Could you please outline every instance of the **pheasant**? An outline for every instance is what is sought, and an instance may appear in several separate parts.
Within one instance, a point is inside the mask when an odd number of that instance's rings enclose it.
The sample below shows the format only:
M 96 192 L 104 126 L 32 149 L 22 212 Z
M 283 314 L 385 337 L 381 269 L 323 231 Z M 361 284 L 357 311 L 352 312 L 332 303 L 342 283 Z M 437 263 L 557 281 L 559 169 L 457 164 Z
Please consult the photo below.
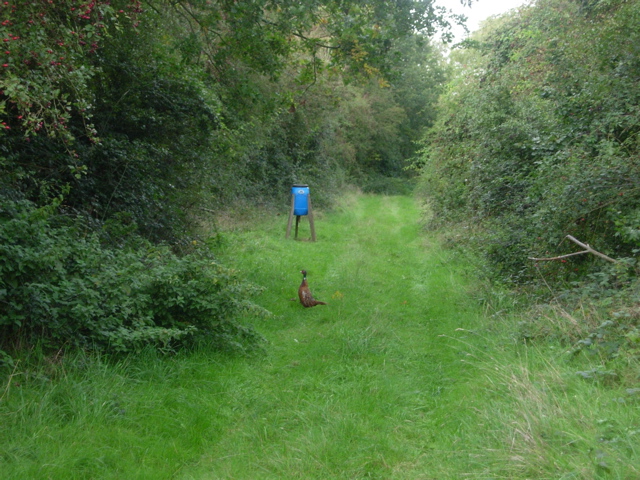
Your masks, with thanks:
M 305 269 L 300 272 L 303 276 L 302 282 L 298 290 L 298 294 L 301 304 L 305 307 L 312 307 L 318 305 L 326 305 L 325 302 L 318 301 L 314 299 L 308 285 L 306 277 L 307 273 Z

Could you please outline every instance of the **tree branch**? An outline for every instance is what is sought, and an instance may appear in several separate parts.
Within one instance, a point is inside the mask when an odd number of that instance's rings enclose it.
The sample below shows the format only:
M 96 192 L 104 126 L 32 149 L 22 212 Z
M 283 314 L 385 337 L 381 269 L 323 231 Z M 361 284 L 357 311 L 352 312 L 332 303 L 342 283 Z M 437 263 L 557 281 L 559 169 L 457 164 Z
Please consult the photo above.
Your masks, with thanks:
M 313 41 L 316 47 L 328 49 L 341 49 L 342 47 L 338 45 L 331 45 L 319 42 L 317 38 L 307 36 L 302 33 L 298 30 L 294 31 L 289 31 L 290 34 L 303 40 L 309 41 Z M 278 23 L 262 18 L 261 21 L 265 24 L 281 29 L 280 25 Z
M 579 246 L 585 249 L 584 251 L 576 252 L 568 254 L 553 257 L 545 258 L 541 258 L 529 257 L 529 260 L 536 261 L 550 261 L 561 260 L 570 257 L 583 254 L 590 253 L 606 260 L 613 263 L 618 263 L 618 261 L 610 257 L 595 250 L 587 244 L 580 241 L 571 235 L 567 235 L 564 239 L 568 239 Z

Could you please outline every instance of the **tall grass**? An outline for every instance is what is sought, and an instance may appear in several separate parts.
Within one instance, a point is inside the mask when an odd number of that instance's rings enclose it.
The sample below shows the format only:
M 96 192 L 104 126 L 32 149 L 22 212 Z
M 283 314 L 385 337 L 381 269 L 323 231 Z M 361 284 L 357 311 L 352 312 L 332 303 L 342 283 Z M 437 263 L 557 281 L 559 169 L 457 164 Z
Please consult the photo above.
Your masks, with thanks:
M 276 216 L 253 228 L 227 232 L 222 258 L 266 289 L 257 301 L 274 314 L 254 325 L 268 340 L 263 352 L 252 356 L 234 356 L 200 350 L 163 358 L 150 351 L 118 362 L 81 355 L 34 368 L 20 363 L 0 392 L 0 478 L 203 479 L 554 479 L 639 478 L 639 398 L 628 383 L 603 377 L 589 382 L 574 372 L 598 366 L 594 358 L 567 356 L 562 345 L 549 340 L 527 345 L 520 340 L 517 317 L 489 316 L 476 295 L 478 281 L 472 263 L 420 232 L 416 204 L 408 197 L 356 196 L 348 198 L 342 211 L 316 216 L 317 243 L 305 241 L 309 224 L 302 222 L 299 241 L 284 239 L 286 218 Z M 305 309 L 294 300 L 304 267 L 315 296 L 330 305 Z

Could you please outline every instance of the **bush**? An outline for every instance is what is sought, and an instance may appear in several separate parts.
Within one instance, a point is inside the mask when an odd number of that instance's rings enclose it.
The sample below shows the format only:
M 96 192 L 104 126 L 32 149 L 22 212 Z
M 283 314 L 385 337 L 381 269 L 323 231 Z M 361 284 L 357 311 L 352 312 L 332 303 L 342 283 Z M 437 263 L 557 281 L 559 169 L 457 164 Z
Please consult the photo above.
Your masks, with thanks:
M 255 343 L 259 338 L 256 333 L 239 325 L 235 319 L 243 312 L 266 313 L 248 300 L 257 288 L 242 281 L 236 272 L 219 264 L 208 250 L 196 248 L 188 255 L 179 258 L 165 245 L 154 245 L 132 234 L 124 248 L 116 249 L 103 245 L 100 233 L 88 233 L 78 223 L 57 215 L 55 206 L 37 209 L 28 201 L 10 201 L 5 199 L 0 202 L 0 333 L 6 348 L 18 340 L 31 342 L 42 340 L 51 348 L 70 346 L 113 352 L 128 352 L 146 345 L 154 345 L 160 348 L 172 348 L 204 340 L 219 347 L 229 346 L 234 342 L 250 340 Z
M 548 257 L 576 251 L 564 238 L 569 234 L 614 258 L 634 257 L 640 246 L 640 200 L 639 175 L 640 97 L 636 85 L 640 67 L 637 47 L 640 6 L 637 2 L 599 2 L 595 10 L 584 8 L 584 1 L 540 0 L 536 5 L 510 14 L 478 36 L 477 47 L 458 54 L 457 63 L 465 65 L 441 99 L 439 119 L 428 135 L 418 163 L 422 169 L 421 190 L 434 210 L 434 227 L 451 222 L 470 222 L 483 225 L 486 232 L 474 245 L 483 251 L 497 278 L 517 284 L 535 284 L 560 288 L 605 268 L 602 261 L 589 256 L 575 257 L 539 268 L 527 257 Z

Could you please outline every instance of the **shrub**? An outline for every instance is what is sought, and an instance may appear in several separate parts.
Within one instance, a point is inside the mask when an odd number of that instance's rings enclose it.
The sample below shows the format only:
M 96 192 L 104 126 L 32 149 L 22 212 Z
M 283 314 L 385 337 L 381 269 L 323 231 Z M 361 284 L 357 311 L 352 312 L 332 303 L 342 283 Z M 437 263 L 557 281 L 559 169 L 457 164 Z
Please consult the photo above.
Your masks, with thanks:
M 258 334 L 237 324 L 236 318 L 243 312 L 266 313 L 248 300 L 257 288 L 242 281 L 236 272 L 223 266 L 205 249 L 194 248 L 193 253 L 180 257 L 174 254 L 168 246 L 152 244 L 134 235 L 123 248 L 117 249 L 103 245 L 100 233 L 88 233 L 77 220 L 70 221 L 56 214 L 55 206 L 37 209 L 28 201 L 10 201 L 5 199 L 0 202 L 0 333 L 6 346 L 19 339 L 31 342 L 43 339 L 48 346 L 55 348 L 70 346 L 114 352 L 128 352 L 150 344 L 162 348 L 172 348 L 204 340 L 223 348 L 241 340 L 259 341 Z
M 457 59 L 464 66 L 441 99 L 439 119 L 428 135 L 418 163 L 422 168 L 421 190 L 434 209 L 434 227 L 447 222 L 471 222 L 484 225 L 486 232 L 474 245 L 485 252 L 497 278 L 519 284 L 536 284 L 562 289 L 577 278 L 584 279 L 605 267 L 602 261 L 584 255 L 539 268 L 527 258 L 550 256 L 576 251 L 563 240 L 569 234 L 613 257 L 624 258 L 635 255 L 640 244 L 640 203 L 639 172 L 640 98 L 636 85 L 640 67 L 637 48 L 640 11 L 638 2 L 602 2 L 593 10 L 574 0 L 542 0 L 535 5 L 510 14 L 478 36 L 477 48 L 460 53 Z

